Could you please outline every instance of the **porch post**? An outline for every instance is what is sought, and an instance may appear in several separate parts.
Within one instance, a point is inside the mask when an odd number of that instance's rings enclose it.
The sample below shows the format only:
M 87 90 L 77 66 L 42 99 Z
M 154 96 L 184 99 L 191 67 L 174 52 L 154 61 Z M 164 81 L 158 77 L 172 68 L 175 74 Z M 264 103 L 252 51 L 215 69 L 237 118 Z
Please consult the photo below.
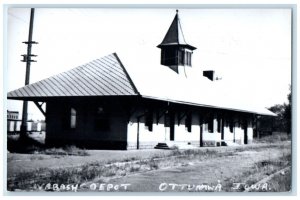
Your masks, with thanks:
M 138 116 L 137 121 L 137 149 L 139 149 L 139 133 L 140 129 L 139 131 L 140 127 L 139 129 L 140 118 Z
M 221 126 L 220 124 L 221 130 L 221 140 L 224 140 L 224 120 L 222 117 L 220 120 Z
M 200 115 L 199 113 L 199 120 L 200 134 L 200 147 L 203 147 L 203 120 Z

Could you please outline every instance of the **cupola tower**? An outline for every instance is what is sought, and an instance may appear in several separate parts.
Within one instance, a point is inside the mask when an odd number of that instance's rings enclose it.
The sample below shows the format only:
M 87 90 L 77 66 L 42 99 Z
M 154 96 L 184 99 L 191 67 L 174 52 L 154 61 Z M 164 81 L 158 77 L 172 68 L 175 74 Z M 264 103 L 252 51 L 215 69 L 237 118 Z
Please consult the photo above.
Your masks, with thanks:
M 161 64 L 167 66 L 177 73 L 179 73 L 179 67 L 187 67 L 185 66 L 191 67 L 192 65 L 192 56 L 193 52 L 196 48 L 186 43 L 182 29 L 178 13 L 178 10 L 176 10 L 176 15 L 163 40 L 157 47 L 161 49 Z

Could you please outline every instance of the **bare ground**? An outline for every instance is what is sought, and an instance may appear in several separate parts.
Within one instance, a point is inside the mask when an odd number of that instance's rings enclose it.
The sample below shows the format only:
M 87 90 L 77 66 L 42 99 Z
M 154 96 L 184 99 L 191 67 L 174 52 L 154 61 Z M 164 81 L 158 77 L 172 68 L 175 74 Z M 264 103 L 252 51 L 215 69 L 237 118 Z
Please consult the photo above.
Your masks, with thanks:
M 262 179 L 279 170 L 284 166 L 276 166 L 272 165 L 264 166 L 259 165 L 262 162 L 273 162 L 279 159 L 283 155 L 289 155 L 289 149 L 266 148 L 261 150 L 250 150 L 238 152 L 227 156 L 213 158 L 208 160 L 198 162 L 197 159 L 184 164 L 180 167 L 172 168 L 160 169 L 147 172 L 133 174 L 119 178 L 115 178 L 105 181 L 109 184 L 117 185 L 120 184 L 130 184 L 126 191 L 135 192 L 201 192 L 219 192 L 217 191 L 235 192 L 244 191 L 245 187 L 254 185 L 258 180 Z M 276 191 L 286 186 L 285 185 L 277 186 L 277 188 L 273 187 L 274 183 L 270 181 L 264 185 L 262 184 L 252 191 L 256 192 L 263 191 L 265 192 Z M 93 189 L 87 187 L 81 191 L 90 191 Z M 285 176 L 290 178 L 290 174 L 287 173 Z M 100 188 L 96 187 L 95 191 L 99 191 Z M 220 182 L 221 187 L 216 187 Z M 288 189 L 279 191 L 290 191 Z M 94 184 L 97 182 L 93 182 L 89 184 Z M 263 188 L 267 186 L 267 190 Z
M 117 191 L 148 192 L 152 192 L 163 191 L 167 192 L 174 191 L 190 192 L 197 191 L 196 186 L 201 186 L 201 191 L 210 191 L 215 186 L 221 186 L 221 191 L 244 191 L 245 187 L 244 183 L 249 185 L 253 184 L 275 172 L 291 164 L 289 159 L 291 153 L 290 142 L 285 141 L 277 144 L 256 144 L 237 147 L 199 148 L 200 153 L 211 149 L 215 150 L 214 156 L 208 157 L 197 157 L 189 156 L 188 159 L 181 159 L 161 160 L 155 164 L 154 168 L 144 171 L 135 170 L 131 167 L 130 172 L 118 177 L 115 172 L 109 176 L 101 179 L 101 174 L 97 177 L 83 182 L 84 187 L 79 188 L 79 191 L 115 191 L 109 187 L 112 185 L 129 184 L 125 190 L 119 187 Z M 84 164 L 88 165 L 96 161 L 103 164 L 112 163 L 119 161 L 130 161 L 138 159 L 143 159 L 151 157 L 166 157 L 174 154 L 174 151 L 168 150 L 134 150 L 132 151 L 88 151 L 90 156 L 65 156 L 34 154 L 8 154 L 8 178 L 14 177 L 21 173 L 41 168 L 52 169 L 71 167 L 76 167 Z M 279 180 L 285 180 L 284 184 L 290 180 L 290 173 L 287 172 L 283 177 L 276 177 L 277 183 L 268 183 L 268 191 L 288 191 L 290 187 L 280 190 L 284 186 L 280 186 Z M 237 189 L 236 183 L 242 183 Z M 276 164 L 281 160 L 280 164 Z M 103 187 L 99 187 L 101 183 Z M 276 188 L 272 187 L 276 184 Z
M 86 150 L 89 154 L 89 156 L 73 156 L 55 155 L 33 154 L 28 154 L 8 153 L 7 160 L 7 171 L 8 177 L 12 176 L 20 172 L 29 171 L 33 169 L 42 168 L 55 168 L 74 167 L 93 162 L 101 162 L 105 163 L 114 162 L 122 160 L 142 159 L 157 155 L 158 156 L 168 155 L 172 152 L 169 150 L 150 149 L 148 150 L 131 150 L 127 151 L 109 150 Z

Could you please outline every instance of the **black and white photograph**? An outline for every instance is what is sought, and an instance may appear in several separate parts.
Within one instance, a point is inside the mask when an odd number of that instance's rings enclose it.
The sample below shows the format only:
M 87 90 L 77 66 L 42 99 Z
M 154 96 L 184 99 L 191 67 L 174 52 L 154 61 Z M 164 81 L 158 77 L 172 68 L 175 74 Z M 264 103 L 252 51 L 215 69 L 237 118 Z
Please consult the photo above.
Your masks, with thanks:
M 162 6 L 38 6 L 7 6 L 6 18 L 4 81 L 5 105 L 5 145 L 6 191 L 11 195 L 22 193 L 31 194 L 76 193 L 90 193 L 96 195 L 124 193 L 181 194 L 186 193 L 200 195 L 208 193 L 242 194 L 265 193 L 289 195 L 292 191 L 293 165 L 292 152 L 293 148 L 292 103 L 294 88 L 292 80 L 293 62 L 293 6 L 195 6 L 170 4 Z

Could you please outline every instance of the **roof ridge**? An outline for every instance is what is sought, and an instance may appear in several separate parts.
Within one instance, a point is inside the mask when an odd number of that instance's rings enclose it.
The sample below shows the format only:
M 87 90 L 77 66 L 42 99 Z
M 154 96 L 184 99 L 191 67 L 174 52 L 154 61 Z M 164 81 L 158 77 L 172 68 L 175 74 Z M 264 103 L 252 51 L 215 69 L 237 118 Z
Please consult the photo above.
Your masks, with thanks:
M 135 91 L 136 94 L 140 95 L 140 94 L 132 80 L 128 73 L 126 69 L 119 58 L 116 52 L 113 53 L 116 58 L 120 64 L 120 65 L 123 69 L 125 73 L 125 74 L 129 80 L 129 82 L 130 82 L 132 86 Z

